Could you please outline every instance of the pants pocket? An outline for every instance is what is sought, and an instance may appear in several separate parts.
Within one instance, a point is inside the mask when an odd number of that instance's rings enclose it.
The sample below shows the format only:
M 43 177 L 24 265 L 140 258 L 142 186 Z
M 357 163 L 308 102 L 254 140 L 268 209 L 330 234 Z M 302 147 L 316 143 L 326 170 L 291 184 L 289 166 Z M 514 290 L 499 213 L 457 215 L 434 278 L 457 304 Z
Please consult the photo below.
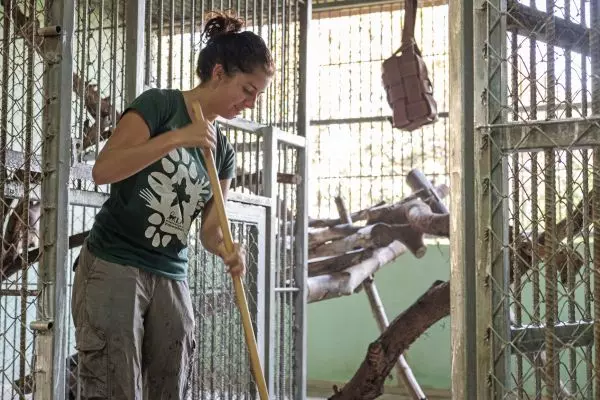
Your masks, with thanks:
M 102 333 L 88 326 L 84 326 L 77 329 L 76 334 L 76 348 L 78 351 L 78 362 L 79 382 L 82 399 L 107 399 L 109 391 L 108 372 L 108 355 L 106 339 Z

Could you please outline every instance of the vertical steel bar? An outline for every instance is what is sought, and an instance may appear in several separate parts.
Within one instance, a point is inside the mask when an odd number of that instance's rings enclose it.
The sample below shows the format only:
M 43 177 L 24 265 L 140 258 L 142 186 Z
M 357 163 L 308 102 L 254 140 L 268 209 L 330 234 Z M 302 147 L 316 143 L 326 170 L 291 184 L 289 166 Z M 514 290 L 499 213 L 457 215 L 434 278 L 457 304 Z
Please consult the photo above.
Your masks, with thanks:
M 288 224 L 293 225 L 292 221 L 288 221 L 288 210 L 291 203 L 289 197 L 288 188 L 286 184 L 281 183 L 279 185 L 279 199 L 281 203 L 281 209 L 279 221 L 282 227 L 281 232 L 282 237 L 281 246 L 281 256 L 283 271 L 282 287 L 285 287 L 288 282 L 294 282 L 293 277 L 295 267 L 290 259 L 290 253 L 288 249 L 289 238 L 293 231 L 293 226 L 288 229 Z M 286 374 L 281 374 L 281 379 L 284 396 L 291 396 L 288 386 L 289 381 L 288 377 L 292 376 L 293 370 L 291 349 L 289 345 L 289 339 L 285 334 L 280 337 L 281 342 L 282 360 L 283 371 L 290 371 Z M 285 292 L 281 294 L 283 299 L 281 303 L 281 323 L 287 334 L 291 334 L 291 324 L 295 322 L 292 320 L 288 321 L 287 316 L 293 303 L 293 293 L 289 292 Z M 287 145 L 280 143 L 278 150 L 280 161 L 279 168 L 279 172 L 286 173 L 288 164 L 287 149 Z
M 146 85 L 150 85 L 152 77 L 152 42 L 151 37 L 152 33 L 153 13 L 153 8 L 152 6 L 153 0 L 146 0 L 145 21 L 145 56 L 144 75 L 144 79 L 143 83 Z
M 143 62 L 144 52 L 144 39 L 146 35 L 146 26 L 144 23 L 144 19 L 146 4 L 146 0 L 129 0 L 126 6 L 126 44 L 127 48 L 125 62 L 125 103 L 130 104 L 143 90 L 143 86 L 144 82 L 143 77 L 144 66 Z M 146 54 L 148 54 L 152 43 L 148 42 L 147 47 Z M 147 69 L 149 69 L 151 64 L 147 63 Z M 148 33 L 151 29 L 148 24 Z
M 308 105 L 311 98 L 310 89 L 312 84 L 308 72 L 308 68 L 311 63 L 308 47 L 311 34 L 312 0 L 305 0 L 301 6 L 298 20 L 299 28 L 299 57 L 298 86 L 297 131 L 299 135 L 305 138 L 304 148 L 298 148 L 297 171 L 303 180 L 297 185 L 296 198 L 296 217 L 297 233 L 295 251 L 296 261 L 294 271 L 294 278 L 299 291 L 295 295 L 293 332 L 297 337 L 295 349 L 294 382 L 296 386 L 295 400 L 301 400 L 306 398 L 307 362 L 306 352 L 307 346 L 307 297 L 306 284 L 308 277 L 307 273 L 308 253 L 308 214 L 310 205 L 308 184 L 310 177 L 309 170 L 311 149 L 309 140 L 310 120 Z
M 167 88 L 173 88 L 173 80 L 174 48 L 175 24 L 175 0 L 171 0 L 170 5 L 169 32 L 168 52 L 167 73 Z M 159 58 L 158 63 L 163 62 Z M 160 34 L 162 37 L 163 33 L 161 30 Z
M 521 273 L 519 251 L 521 229 L 520 212 L 521 208 L 520 199 L 520 166 L 519 153 L 515 151 L 512 155 L 512 170 L 509 179 L 512 179 L 512 241 L 510 244 L 512 255 L 511 261 L 513 273 L 513 294 L 515 298 L 514 305 L 514 319 L 512 323 L 517 326 L 521 326 L 522 322 L 522 300 Z M 513 121 L 519 121 L 519 107 L 520 95 L 518 83 L 518 77 L 519 71 L 518 66 L 519 56 L 518 37 L 516 31 L 512 31 L 510 36 L 511 48 L 511 86 L 510 90 L 512 103 L 512 117 Z M 517 352 L 516 357 L 516 376 L 517 396 L 522 399 L 524 395 L 523 376 L 523 355 Z
M 35 398 L 39 400 L 65 399 L 65 354 L 66 332 L 64 324 L 67 320 L 67 298 L 66 265 L 68 254 L 68 185 L 70 157 L 71 101 L 72 96 L 73 72 L 72 40 L 73 36 L 74 16 L 73 2 L 69 0 L 51 2 L 46 18 L 46 26 L 58 25 L 62 28 L 60 36 L 44 38 L 44 46 L 56 52 L 58 56 L 46 65 L 44 84 L 46 104 L 43 113 L 45 132 L 42 144 L 42 165 L 47 166 L 41 185 L 43 211 L 40 222 L 40 248 L 44 249 L 41 256 L 38 287 L 41 293 L 38 302 L 38 319 L 46 324 L 47 330 L 38 332 L 35 345 Z
M 484 140 L 482 157 L 486 160 L 481 172 L 483 187 L 481 218 L 486 218 L 481 222 L 489 227 L 484 236 L 484 243 L 489 256 L 492 313 L 491 346 L 493 363 L 492 368 L 492 391 L 494 398 L 503 399 L 509 393 L 510 379 L 510 347 L 508 346 L 510 338 L 510 310 L 507 295 L 509 291 L 509 264 L 507 248 L 508 234 L 506 227 L 507 215 L 505 196 L 506 191 L 506 161 L 496 142 L 496 132 L 492 128 Z M 506 122 L 506 91 L 507 85 L 506 62 L 506 2 L 499 0 L 488 0 L 486 4 L 488 30 L 486 47 L 487 65 L 487 89 L 484 101 L 487 108 L 486 123 L 490 125 Z
M 21 239 L 22 244 L 21 249 L 29 249 L 29 230 L 30 225 L 29 216 L 31 178 L 32 148 L 32 138 L 34 118 L 33 113 L 35 80 L 34 82 L 35 47 L 37 43 L 36 32 L 32 29 L 28 38 L 29 44 L 27 47 L 26 66 L 26 93 L 25 98 L 26 104 L 25 117 L 23 153 L 24 157 L 23 174 L 23 197 L 19 200 L 22 206 L 20 218 L 25 227 L 25 231 Z M 24 399 L 27 358 L 27 302 L 29 278 L 27 251 L 23 251 L 21 258 L 20 330 L 19 361 L 19 375 L 20 389 L 19 398 Z M 30 21 L 34 21 L 37 17 L 35 0 L 31 0 L 26 4 L 25 11 Z
M 591 94 L 592 98 L 591 105 L 591 114 L 596 115 L 600 114 L 600 5 L 598 1 L 590 1 L 590 27 L 591 27 L 589 39 L 591 60 Z M 593 266 L 594 270 L 593 289 L 593 298 L 596 299 L 600 298 L 600 147 L 593 147 L 593 167 L 592 165 L 594 198 L 593 205 L 593 233 L 594 253 Z M 596 368 L 600 368 L 600 322 L 600 303 L 594 300 L 594 349 L 595 353 L 594 368 L 594 374 L 595 378 L 594 383 L 595 397 L 600 398 L 600 374 Z
M 474 373 L 476 377 L 470 378 L 476 381 L 476 398 L 480 400 L 488 400 L 492 398 L 491 386 L 483 383 L 494 382 L 489 375 L 493 365 L 491 341 L 490 343 L 492 316 L 492 301 L 489 270 L 490 260 L 489 248 L 486 238 L 489 234 L 488 225 L 491 211 L 489 206 L 490 202 L 488 187 L 484 180 L 489 172 L 488 136 L 477 132 L 474 136 L 473 154 L 476 159 L 473 170 L 476 171 L 474 177 L 475 209 L 479 209 L 479 215 L 474 215 L 475 223 L 475 237 L 478 242 L 475 246 L 476 273 L 474 285 L 476 289 L 476 340 L 475 344 L 477 365 Z M 473 39 L 474 46 L 473 61 L 474 115 L 475 125 L 479 126 L 487 124 L 488 114 L 486 103 L 474 99 L 485 99 L 488 89 L 488 20 L 487 9 L 488 5 L 486 0 L 479 0 L 473 4 Z M 454 377 L 459 376 L 459 380 L 465 378 L 457 373 Z M 452 165 L 450 165 L 449 173 L 452 173 Z
M 532 228 L 531 239 L 532 243 L 537 243 L 539 236 L 538 205 L 538 152 L 530 152 L 531 172 L 531 190 Z M 529 119 L 533 120 L 537 119 L 537 90 L 535 89 L 537 84 L 537 72 L 536 68 L 537 64 L 537 41 L 534 35 L 531 35 L 529 42 L 529 62 L 530 108 Z M 539 325 L 541 323 L 540 304 L 540 271 L 537 251 L 532 251 L 531 260 L 532 278 L 532 291 L 533 313 L 532 322 Z M 542 396 L 542 371 L 535 366 L 534 374 L 535 378 L 535 394 L 538 398 Z M 530 0 L 530 7 L 536 8 L 535 0 Z
M 278 372 L 278 397 L 285 398 L 286 394 L 285 389 L 285 381 L 286 377 L 291 375 L 291 371 L 286 370 L 286 362 L 287 355 L 285 347 L 285 336 L 287 333 L 286 318 L 286 292 L 282 292 L 278 294 L 278 323 L 279 327 L 278 348 L 279 355 Z M 287 287 L 287 270 L 288 266 L 285 259 L 286 255 L 286 238 L 288 230 L 282 219 L 285 212 L 285 204 L 282 198 L 282 190 L 283 184 L 277 183 L 277 209 L 278 217 L 277 222 L 279 227 L 278 244 L 277 248 L 278 252 L 277 259 L 278 263 L 278 284 L 281 289 Z M 278 141 L 276 156 L 278 160 L 278 172 L 283 169 L 281 146 Z
M 276 132 L 270 127 L 262 130 L 263 174 L 263 195 L 271 200 L 271 204 L 268 210 L 266 229 L 267 244 L 265 266 L 265 283 L 266 287 L 265 310 L 265 340 L 264 344 L 265 352 L 265 378 L 267 382 L 268 392 L 275 395 L 276 363 L 276 354 L 275 341 L 270 341 L 277 337 L 276 311 L 277 295 L 275 289 L 278 285 L 276 273 L 278 263 L 277 258 L 277 238 L 278 224 L 276 206 L 277 208 L 277 174 L 278 168 Z
M 118 14 L 120 1 L 112 1 L 111 25 L 109 30 L 111 39 L 110 56 L 109 93 L 113 103 L 113 107 L 110 111 L 111 129 L 116 125 L 116 114 L 117 112 L 116 107 L 117 95 L 116 97 L 118 83 L 117 74 L 118 45 L 119 16 Z M 137 3 L 137 0 L 133 1 Z
M 575 249 L 574 232 L 573 220 L 574 192 L 573 183 L 574 179 L 573 170 L 573 155 L 572 150 L 566 149 L 566 177 L 567 181 L 566 194 L 567 208 L 566 212 L 567 222 L 567 247 L 570 249 Z M 567 261 L 567 288 L 568 310 L 568 322 L 572 324 L 576 322 L 576 315 L 575 278 L 574 261 L 570 256 Z M 565 115 L 568 119 L 572 117 L 572 56 L 570 49 L 565 49 Z M 577 378 L 577 350 L 571 347 L 568 354 L 569 358 L 568 379 L 571 393 L 577 393 L 578 389 Z M 571 0 L 565 1 L 565 18 L 570 21 L 571 15 L 570 9 L 571 5 Z
M 592 299 L 591 284 L 591 267 L 590 232 L 589 225 L 590 227 L 589 211 L 593 201 L 594 196 L 589 197 L 589 173 L 590 169 L 589 160 L 589 151 L 585 149 L 581 151 L 582 159 L 582 186 L 583 196 L 582 201 L 583 205 L 582 209 L 583 215 L 582 221 L 583 225 L 582 233 L 584 269 L 583 273 L 584 291 L 584 301 L 583 320 L 588 321 L 592 321 L 592 308 L 591 303 Z M 594 385 L 594 373 L 595 369 L 592 362 L 586 362 L 586 382 L 589 382 L 585 392 L 587 398 L 592 398 Z M 593 344 L 589 344 L 584 347 L 584 359 L 589 360 L 593 360 Z
M 77 90 L 81 93 L 85 93 L 88 63 L 88 33 L 89 17 L 88 13 L 89 5 L 89 0 L 84 0 L 78 8 L 77 14 L 80 14 L 81 22 L 81 26 L 77 35 L 79 37 L 78 44 L 78 56 L 77 58 L 79 65 L 75 67 L 79 72 L 79 87 Z M 87 113 L 86 102 L 84 98 L 80 99 L 78 122 L 81 128 L 82 153 L 84 151 L 83 142 L 87 135 L 91 135 L 90 129 L 83 122 Z M 80 162 L 79 158 L 77 158 L 77 162 Z
M 195 41 L 196 31 L 196 4 L 195 0 L 190 0 L 190 18 L 189 16 L 190 24 L 190 68 L 189 75 L 190 73 L 189 89 L 193 88 L 195 86 L 196 54 L 195 56 L 196 45 Z
M 458 195 L 452 197 L 450 205 L 450 221 L 453 238 L 451 242 L 451 289 L 452 373 L 452 392 L 454 397 L 464 399 L 477 398 L 477 333 L 476 282 L 476 242 L 475 207 L 463 207 L 461 201 L 474 205 L 476 201 L 475 193 L 474 100 L 474 27 L 473 0 L 449 3 L 449 19 L 455 22 L 460 28 L 451 30 L 449 56 L 450 62 L 449 79 L 451 98 L 450 102 L 451 130 L 457 134 L 451 136 L 450 151 L 453 156 L 449 161 L 450 184 Z
M 590 151 L 584 148 L 581 152 L 582 161 L 583 221 L 582 237 L 583 241 L 583 247 L 584 269 L 583 273 L 584 301 L 583 319 L 586 321 L 592 321 L 592 309 L 591 272 L 590 267 L 591 261 L 590 238 L 590 228 L 589 211 L 592 206 L 593 198 L 589 196 L 589 170 L 590 172 L 589 157 Z M 588 55 L 582 53 L 580 58 L 581 68 L 581 114 L 584 118 L 588 113 L 588 72 L 587 67 Z M 594 391 L 595 379 L 594 381 L 595 370 L 598 365 L 591 362 L 586 362 L 586 382 L 589 382 L 585 391 L 586 398 L 592 398 Z M 580 0 L 579 7 L 579 12 L 581 25 L 586 26 L 587 22 L 587 0 Z M 594 344 L 592 343 L 584 347 L 584 359 L 589 360 L 593 360 Z
M 530 154 L 531 160 L 531 190 L 532 228 L 531 239 L 532 243 L 538 243 L 539 237 L 538 195 L 539 197 L 538 186 L 538 153 L 534 152 Z M 532 294 L 533 312 L 532 321 L 534 325 L 541 325 L 540 295 L 541 291 L 540 284 L 540 272 L 538 251 L 535 248 L 531 255 L 532 281 Z M 537 397 L 542 397 L 542 371 L 536 365 L 534 374 L 535 376 L 535 392 Z
M 96 80 L 98 93 L 101 94 L 103 89 L 102 84 L 103 83 L 102 74 L 103 59 L 105 55 L 102 50 L 104 44 L 103 40 L 104 28 L 104 14 L 105 2 L 104 0 L 100 0 L 99 9 L 99 16 L 98 37 L 96 67 Z M 102 115 L 102 101 L 97 101 L 95 113 L 98 122 L 96 125 L 96 130 L 94 139 L 95 147 L 95 154 L 97 159 L 100 147 L 99 144 L 102 131 L 102 125 L 104 124 L 99 123 Z M 91 47 L 86 43 L 85 45 L 89 48 Z
M 163 87 L 162 74 L 162 64 L 163 56 L 162 49 L 163 45 L 164 25 L 164 0 L 158 0 L 158 16 L 157 45 L 157 58 L 156 62 L 157 66 L 157 73 L 156 80 L 158 89 Z
M 185 45 L 184 47 L 185 42 L 184 38 L 185 34 L 185 1 L 180 1 L 180 31 L 179 35 L 180 47 L 180 60 L 179 83 L 179 88 L 182 89 L 184 88 L 184 82 L 185 54 Z
M 9 88 L 9 75 L 11 55 L 10 49 L 11 33 L 13 32 L 11 15 L 12 13 L 12 0 L 4 0 L 3 24 L 2 57 L 2 76 L 0 86 L 1 101 L 0 108 L 0 221 L 4 221 L 7 207 L 5 193 L 5 186 L 7 177 L 6 158 L 8 127 L 8 110 Z M 0 265 L 4 265 L 4 260 L 5 254 L 4 245 L 0 245 Z M 0 244 L 4 244 L 4 229 L 0 229 Z
M 556 185 L 555 160 L 554 149 L 545 150 L 544 182 L 545 214 L 544 226 L 545 230 L 544 253 L 545 283 L 545 350 L 546 354 L 545 371 L 546 395 L 553 397 L 560 393 L 559 384 L 560 384 L 558 358 L 559 354 L 555 346 L 555 326 L 558 314 L 557 295 L 557 267 L 555 254 L 557 246 L 556 239 Z M 550 18 L 545 25 L 545 30 L 547 43 L 546 50 L 546 60 L 547 64 L 546 75 L 546 119 L 556 119 L 556 97 L 555 52 L 554 45 L 556 38 L 554 18 Z M 550 15 L 554 15 L 555 5 L 553 0 L 546 0 L 546 12 Z
M 545 201 L 545 224 L 544 256 L 545 278 L 545 301 L 546 305 L 545 316 L 545 350 L 546 356 L 545 371 L 546 395 L 552 398 L 560 393 L 559 385 L 560 381 L 558 375 L 558 351 L 555 347 L 555 327 L 558 315 L 557 282 L 556 247 L 557 249 L 556 236 L 556 228 L 555 161 L 554 150 L 545 151 L 544 195 Z

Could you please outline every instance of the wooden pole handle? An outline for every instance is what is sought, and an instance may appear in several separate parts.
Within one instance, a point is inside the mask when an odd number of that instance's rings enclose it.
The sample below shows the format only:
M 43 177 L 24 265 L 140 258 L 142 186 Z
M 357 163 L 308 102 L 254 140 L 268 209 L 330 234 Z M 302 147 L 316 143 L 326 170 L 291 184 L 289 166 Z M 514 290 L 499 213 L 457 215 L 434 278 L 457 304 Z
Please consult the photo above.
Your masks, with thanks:
M 240 276 L 232 276 L 237 305 L 240 311 L 242 322 L 252 370 L 258 389 L 261 400 L 269 400 L 268 392 L 258 353 L 257 345 L 252 325 L 243 283 Z M 213 206 L 216 207 L 218 217 L 224 240 L 225 251 L 230 255 L 234 250 L 234 244 L 226 211 L 222 192 L 216 169 L 214 157 L 210 150 L 203 150 L 204 159 L 206 164 L 213 193 Z M 194 103 L 193 107 L 195 118 L 202 120 L 204 119 L 200 104 Z

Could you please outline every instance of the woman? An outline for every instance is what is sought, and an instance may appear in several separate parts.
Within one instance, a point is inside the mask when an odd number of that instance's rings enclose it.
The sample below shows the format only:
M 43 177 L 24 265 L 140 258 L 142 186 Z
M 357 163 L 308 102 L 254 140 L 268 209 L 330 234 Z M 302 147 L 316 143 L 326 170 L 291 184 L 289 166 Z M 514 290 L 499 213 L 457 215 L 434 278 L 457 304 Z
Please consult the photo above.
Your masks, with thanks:
M 217 14 L 206 23 L 203 35 L 207 41 L 198 58 L 197 71 L 201 84 L 192 90 L 151 89 L 140 95 L 124 112 L 113 133 L 100 153 L 93 169 L 93 179 L 98 185 L 111 184 L 111 194 L 99 212 L 77 263 L 72 300 L 72 314 L 76 330 L 81 394 L 83 399 L 183 399 L 194 347 L 194 317 L 187 282 L 187 238 L 191 223 L 199 214 L 201 218 L 200 240 L 206 250 L 221 257 L 233 275 L 245 272 L 245 250 L 236 242 L 234 254 L 225 254 L 216 210 L 212 205 L 212 193 L 201 149 L 213 150 L 224 199 L 235 171 L 234 151 L 224 135 L 212 124 L 217 117 L 233 118 L 245 109 L 254 107 L 257 98 L 267 87 L 274 72 L 274 64 L 267 46 L 260 37 L 248 31 L 241 32 L 242 21 L 223 14 Z M 192 106 L 197 101 L 203 111 L 203 118 L 195 119 Z

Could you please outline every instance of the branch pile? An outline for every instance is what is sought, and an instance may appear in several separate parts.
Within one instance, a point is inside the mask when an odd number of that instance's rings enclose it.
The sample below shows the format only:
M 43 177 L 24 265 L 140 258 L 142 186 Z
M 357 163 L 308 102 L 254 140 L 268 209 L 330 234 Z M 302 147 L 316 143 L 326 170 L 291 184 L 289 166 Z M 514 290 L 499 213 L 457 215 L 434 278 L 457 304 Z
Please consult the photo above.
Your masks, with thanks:
M 383 266 L 391 262 L 409 250 L 417 258 L 423 257 L 427 249 L 423 239 L 426 234 L 441 237 L 449 237 L 449 214 L 435 214 L 428 203 L 428 198 L 422 199 L 416 193 L 393 204 L 377 204 L 372 207 L 351 214 L 351 220 L 356 224 L 360 221 L 362 225 L 350 225 L 342 222 L 341 219 L 314 219 L 309 222 L 308 240 L 309 244 L 308 279 L 308 302 L 314 302 L 351 294 L 359 288 L 363 282 Z M 443 198 L 449 193 L 447 185 L 441 185 L 436 188 L 438 197 Z

